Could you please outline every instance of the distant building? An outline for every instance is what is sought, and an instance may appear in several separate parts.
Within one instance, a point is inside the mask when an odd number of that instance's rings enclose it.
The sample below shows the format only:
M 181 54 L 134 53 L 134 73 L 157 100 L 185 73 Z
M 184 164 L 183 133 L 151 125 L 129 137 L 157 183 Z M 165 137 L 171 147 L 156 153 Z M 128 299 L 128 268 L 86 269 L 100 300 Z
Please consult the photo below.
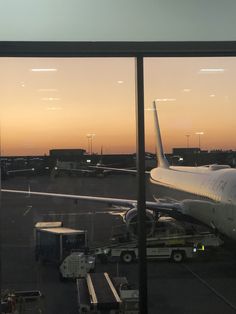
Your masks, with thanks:
M 83 149 L 51 149 L 49 152 L 50 157 L 57 160 L 66 161 L 77 161 L 82 159 L 86 151 Z
M 101 163 L 101 164 L 117 166 L 122 167 L 128 166 L 131 167 L 135 166 L 135 158 L 134 154 L 118 154 L 100 155 L 96 154 L 88 155 L 84 149 L 51 149 L 49 152 L 51 160 L 63 162 L 69 162 L 71 168 L 75 168 L 76 163 L 83 163 L 87 164 L 88 163 L 92 164 Z
M 208 152 L 207 150 L 201 150 L 198 148 L 173 148 L 173 152 L 172 155 L 168 155 L 168 159 L 172 165 L 179 165 L 179 164 L 186 166 L 196 166 L 212 164 L 224 164 L 232 166 L 230 167 L 235 167 L 236 165 L 236 152 L 231 150 L 228 151 L 216 150 Z M 180 163 L 180 157 L 182 158 Z
M 197 147 L 192 147 L 194 148 L 173 148 L 172 153 L 174 155 L 192 154 L 201 152 L 201 149 Z

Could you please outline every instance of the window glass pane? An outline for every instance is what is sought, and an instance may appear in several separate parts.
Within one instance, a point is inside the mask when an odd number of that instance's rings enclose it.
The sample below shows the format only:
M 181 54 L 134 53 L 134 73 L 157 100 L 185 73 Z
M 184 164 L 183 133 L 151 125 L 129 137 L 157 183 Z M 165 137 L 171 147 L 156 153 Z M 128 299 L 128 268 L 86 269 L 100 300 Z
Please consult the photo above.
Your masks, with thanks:
M 235 259 L 234 250 L 236 223 L 234 215 L 236 208 L 235 188 L 236 184 L 236 174 L 235 117 L 236 111 L 235 100 L 236 58 L 146 58 L 145 63 L 145 110 L 146 132 L 146 168 L 152 171 L 147 179 L 147 201 L 157 202 L 154 212 L 155 230 L 152 241 L 146 241 L 150 254 L 166 258 L 164 262 L 148 263 L 149 309 L 151 313 L 171 313 L 177 309 L 182 313 L 233 313 L 235 309 L 235 299 L 232 293 L 236 288 L 236 283 L 232 276 L 235 268 Z M 155 111 L 153 107 L 154 100 L 156 105 L 159 127 L 154 125 Z M 160 130 L 163 148 L 162 152 L 160 142 L 154 130 Z M 156 151 L 158 156 L 158 168 L 156 158 Z M 178 263 L 183 259 L 184 263 Z
M 136 137 L 135 132 L 135 82 L 134 59 L 105 58 L 1 58 L 0 63 L 1 73 L 0 84 L 1 88 L 0 99 L 1 121 L 1 156 L 2 188 L 27 191 L 32 194 L 2 193 L 1 222 L 2 254 L 1 287 L 5 293 L 9 292 L 38 290 L 46 296 L 40 303 L 43 313 L 61 313 L 76 312 L 78 307 L 74 281 L 68 281 L 64 286 L 59 280 L 59 268 L 65 257 L 73 251 L 82 251 L 90 254 L 91 259 L 84 261 L 88 268 L 94 266 L 92 256 L 99 247 L 106 258 L 107 251 L 102 248 L 110 248 L 112 244 L 125 241 L 129 238 L 123 218 L 128 209 L 127 204 L 119 203 L 120 199 L 136 200 L 136 177 L 132 174 L 126 174 L 108 169 L 96 169 L 96 165 L 120 168 L 135 168 Z M 132 265 L 118 264 L 114 262 L 103 265 L 98 258 L 96 265 L 96 272 L 107 272 L 112 276 L 126 276 L 129 282 L 137 285 L 137 264 Z M 117 198 L 119 202 L 113 201 L 98 201 L 75 199 L 77 195 L 112 198 Z M 56 193 L 54 197 L 46 195 L 35 195 L 34 191 L 45 193 Z M 115 261 L 120 262 L 121 253 L 117 256 L 113 253 Z M 84 263 L 79 270 L 84 273 Z

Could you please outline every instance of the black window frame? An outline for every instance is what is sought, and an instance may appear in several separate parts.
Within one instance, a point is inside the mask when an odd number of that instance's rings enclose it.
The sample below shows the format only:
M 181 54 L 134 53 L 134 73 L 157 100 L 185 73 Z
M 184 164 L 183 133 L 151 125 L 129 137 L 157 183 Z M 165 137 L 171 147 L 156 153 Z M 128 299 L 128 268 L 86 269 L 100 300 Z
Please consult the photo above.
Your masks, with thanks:
M 139 265 L 140 299 L 140 313 L 148 313 L 147 298 L 147 272 L 146 257 L 145 206 L 145 154 L 144 131 L 144 91 L 143 68 L 143 59 L 146 57 L 231 57 L 236 56 L 236 41 L 205 41 L 171 42 L 166 41 L 162 42 L 95 42 L 47 41 L 29 41 L 25 42 L 21 41 L 0 41 L 0 57 L 54 57 L 52 58 L 63 57 L 67 58 L 74 57 L 132 57 L 136 59 L 136 95 L 137 93 L 136 110 L 137 139 L 136 141 L 137 145 L 138 195 L 138 204 L 139 240 Z

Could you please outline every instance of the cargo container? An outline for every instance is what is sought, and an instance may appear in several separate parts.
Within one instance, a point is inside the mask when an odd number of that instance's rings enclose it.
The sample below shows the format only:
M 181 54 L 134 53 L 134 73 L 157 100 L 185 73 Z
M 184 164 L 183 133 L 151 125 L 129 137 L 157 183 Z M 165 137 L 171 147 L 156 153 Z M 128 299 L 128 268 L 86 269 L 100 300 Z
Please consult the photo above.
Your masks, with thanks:
M 61 222 L 41 222 L 36 224 L 35 229 L 35 239 L 36 243 L 35 248 L 35 259 L 44 262 L 51 262 L 60 264 L 71 252 L 75 251 L 79 251 L 83 252 L 87 251 L 87 231 L 83 230 L 79 230 L 68 228 L 63 227 Z

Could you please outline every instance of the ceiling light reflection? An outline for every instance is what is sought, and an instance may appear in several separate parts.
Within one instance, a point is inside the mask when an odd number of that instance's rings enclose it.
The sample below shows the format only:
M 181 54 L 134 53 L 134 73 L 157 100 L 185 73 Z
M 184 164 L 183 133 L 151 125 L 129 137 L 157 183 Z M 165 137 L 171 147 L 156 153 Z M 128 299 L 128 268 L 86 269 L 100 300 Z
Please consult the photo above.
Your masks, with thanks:
M 60 100 L 60 98 L 50 97 L 42 97 L 44 98 L 40 98 L 44 101 L 56 101 Z
M 31 71 L 34 72 L 55 72 L 58 70 L 55 68 L 32 68 Z
M 223 72 L 226 70 L 223 68 L 202 68 L 201 70 L 200 68 L 200 73 L 212 73 Z
M 61 110 L 63 109 L 60 107 L 47 107 L 46 110 L 50 111 L 54 111 Z
M 48 88 L 49 89 L 45 88 L 41 88 L 43 89 L 38 89 L 39 92 L 55 92 L 59 90 L 55 89 L 51 88 L 52 89 Z
M 176 99 L 174 98 L 162 98 L 158 99 L 155 99 L 155 101 L 164 102 L 169 102 L 176 101 Z

